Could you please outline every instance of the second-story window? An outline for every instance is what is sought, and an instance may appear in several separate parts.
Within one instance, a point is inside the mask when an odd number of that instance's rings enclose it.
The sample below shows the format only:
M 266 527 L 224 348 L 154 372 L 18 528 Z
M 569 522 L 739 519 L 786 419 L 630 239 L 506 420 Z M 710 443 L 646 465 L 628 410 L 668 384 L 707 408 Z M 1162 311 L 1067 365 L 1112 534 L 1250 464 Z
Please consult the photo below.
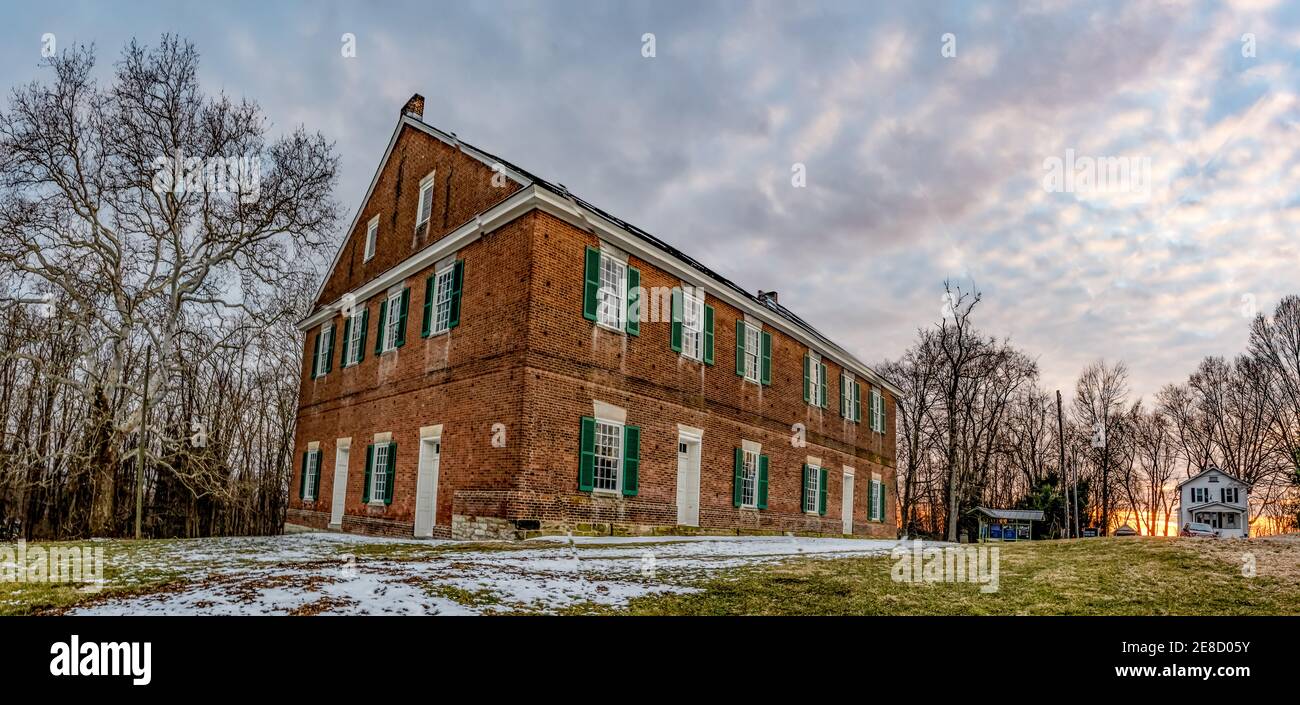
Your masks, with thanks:
M 368 222 L 364 254 L 364 261 L 368 261 L 374 258 L 376 253 L 377 243 L 378 217 L 377 215 Z
M 704 304 L 703 297 L 690 292 L 683 292 L 682 342 L 682 351 L 685 356 L 698 361 L 704 361 Z
M 431 334 L 438 334 L 448 330 L 451 316 L 451 311 L 454 271 L 454 263 L 437 272 L 434 287 L 434 307 Z
M 345 361 L 347 365 L 354 365 L 362 360 L 365 331 L 367 315 L 365 307 L 359 307 L 351 314 L 346 344 Z
M 597 323 L 621 331 L 625 327 L 626 303 L 626 282 L 627 268 L 626 264 L 607 254 L 601 253 L 599 303 L 597 310 Z
M 760 382 L 761 366 L 761 330 L 756 326 L 745 323 L 745 331 L 744 362 L 745 372 L 744 377 L 747 381 Z
M 394 350 L 398 346 L 400 327 L 402 319 L 402 292 L 398 291 L 391 294 L 388 298 L 383 335 L 383 343 L 382 350 L 387 351 Z
M 333 347 L 333 327 L 327 324 L 321 328 L 317 341 L 316 362 L 315 377 L 323 377 L 332 367 L 331 362 Z

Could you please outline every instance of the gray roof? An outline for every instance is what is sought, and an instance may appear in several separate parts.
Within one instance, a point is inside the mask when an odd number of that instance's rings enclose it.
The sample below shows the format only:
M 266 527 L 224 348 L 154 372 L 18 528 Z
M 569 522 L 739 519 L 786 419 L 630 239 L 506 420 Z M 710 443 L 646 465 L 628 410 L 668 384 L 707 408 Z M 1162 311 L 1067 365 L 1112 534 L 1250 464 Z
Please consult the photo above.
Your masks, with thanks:
M 1027 520 L 1040 521 L 1044 519 L 1044 512 L 1040 510 L 993 509 L 981 506 L 975 508 L 975 511 L 982 513 L 992 518 L 1023 521 Z

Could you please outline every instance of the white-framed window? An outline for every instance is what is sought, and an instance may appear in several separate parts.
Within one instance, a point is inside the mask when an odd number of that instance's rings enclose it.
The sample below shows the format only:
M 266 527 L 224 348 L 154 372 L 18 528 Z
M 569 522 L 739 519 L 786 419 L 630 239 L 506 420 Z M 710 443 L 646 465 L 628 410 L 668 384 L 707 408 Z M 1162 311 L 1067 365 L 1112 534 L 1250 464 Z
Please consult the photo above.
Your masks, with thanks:
M 822 365 L 820 359 L 814 356 L 809 358 L 809 397 L 810 403 L 814 406 L 820 406 L 822 395 L 822 387 L 826 381 L 822 376 Z
M 416 228 L 417 230 L 429 221 L 432 209 L 433 187 L 434 185 L 433 174 L 429 174 L 420 184 Z
M 601 252 L 600 287 L 598 296 L 597 317 L 597 324 L 620 331 L 625 330 L 626 314 L 627 264 L 606 253 Z
M 682 346 L 682 354 L 687 357 L 702 362 L 704 358 L 704 299 L 702 295 L 694 293 L 687 289 L 683 289 Z
M 871 393 L 872 427 L 875 431 L 883 433 L 886 431 L 884 398 L 878 389 L 872 388 Z
M 365 319 L 364 321 L 365 307 L 358 307 L 353 312 L 351 316 L 351 323 L 349 329 L 349 338 L 346 342 L 347 347 L 346 352 L 346 356 L 347 364 L 356 364 L 361 356 L 361 342 L 364 331 Z
M 804 505 L 808 513 L 819 513 L 820 483 L 821 470 L 819 466 L 808 464 L 807 481 L 804 488 Z
M 389 295 L 386 306 L 383 352 L 395 350 L 401 322 L 402 291 L 397 291 Z
M 391 443 L 375 444 L 372 469 L 370 499 L 371 503 L 382 503 L 385 497 L 391 480 L 390 473 L 390 457 Z
M 845 371 L 841 373 L 840 386 L 840 400 L 841 416 L 852 420 L 854 416 L 854 384 L 855 380 L 852 373 Z
M 364 261 L 369 261 L 375 256 L 377 244 L 378 216 L 376 216 L 368 222 L 364 256 Z
M 593 490 L 607 492 L 621 492 L 624 428 L 622 424 L 596 419 L 595 424 L 595 434 L 593 476 Z
M 1206 488 L 1192 487 L 1191 490 L 1191 502 L 1197 503 L 1205 501 L 1204 497 L 1206 492 Z
M 870 501 L 869 512 L 869 519 L 873 521 L 881 520 L 880 511 L 881 507 L 880 494 L 882 483 L 877 477 L 872 477 L 870 485 L 870 492 L 869 497 Z
M 317 474 L 315 470 L 319 462 L 319 449 L 308 450 L 307 460 L 304 477 L 304 487 L 303 492 L 304 500 L 309 501 L 314 499 L 318 489 L 316 486 Z
M 434 289 L 434 306 L 430 334 L 434 335 L 447 331 L 449 327 L 455 266 L 454 262 L 437 272 L 435 276 Z
M 743 507 L 752 508 L 757 508 L 758 496 L 759 464 L 759 458 L 760 454 L 758 450 L 744 449 L 743 454 L 741 503 Z
M 761 372 L 761 328 L 745 322 L 745 371 L 744 380 L 759 383 Z
M 1237 503 L 1239 498 L 1239 489 L 1234 487 L 1222 488 L 1223 501 L 1226 503 Z
M 315 376 L 320 377 L 325 376 L 329 367 L 330 357 L 331 340 L 333 333 L 333 327 L 329 324 L 325 324 L 321 329 L 317 340 L 316 365 Z

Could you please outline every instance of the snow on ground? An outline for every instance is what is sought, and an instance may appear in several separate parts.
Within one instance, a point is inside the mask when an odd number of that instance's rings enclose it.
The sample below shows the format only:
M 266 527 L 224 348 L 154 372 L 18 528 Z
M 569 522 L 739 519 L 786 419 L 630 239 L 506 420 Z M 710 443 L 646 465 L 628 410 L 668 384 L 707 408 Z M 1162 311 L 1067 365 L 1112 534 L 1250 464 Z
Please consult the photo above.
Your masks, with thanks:
M 137 574 L 164 572 L 180 577 L 179 586 L 134 597 L 113 597 L 73 610 L 70 614 L 380 614 L 453 615 L 519 611 L 549 612 L 574 604 L 622 605 L 632 598 L 653 593 L 695 591 L 690 583 L 725 570 L 804 556 L 827 558 L 886 554 L 899 542 L 891 540 L 773 537 L 546 537 L 519 544 L 465 544 L 459 542 L 380 538 L 331 533 L 302 533 L 271 537 L 239 537 L 150 542 L 125 550 L 107 546 L 105 561 L 122 572 L 118 579 L 129 584 Z

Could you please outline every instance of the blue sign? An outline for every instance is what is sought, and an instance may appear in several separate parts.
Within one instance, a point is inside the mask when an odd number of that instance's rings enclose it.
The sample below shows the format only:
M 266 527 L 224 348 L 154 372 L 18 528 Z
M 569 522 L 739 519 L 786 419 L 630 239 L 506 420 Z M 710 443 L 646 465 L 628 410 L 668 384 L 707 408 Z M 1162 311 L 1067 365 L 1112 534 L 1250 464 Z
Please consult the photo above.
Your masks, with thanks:
M 1002 527 L 999 525 L 992 525 L 988 527 L 988 535 L 990 539 L 1002 539 Z
M 1017 537 L 1016 526 L 1006 526 L 1003 535 L 1003 541 L 1016 541 Z

